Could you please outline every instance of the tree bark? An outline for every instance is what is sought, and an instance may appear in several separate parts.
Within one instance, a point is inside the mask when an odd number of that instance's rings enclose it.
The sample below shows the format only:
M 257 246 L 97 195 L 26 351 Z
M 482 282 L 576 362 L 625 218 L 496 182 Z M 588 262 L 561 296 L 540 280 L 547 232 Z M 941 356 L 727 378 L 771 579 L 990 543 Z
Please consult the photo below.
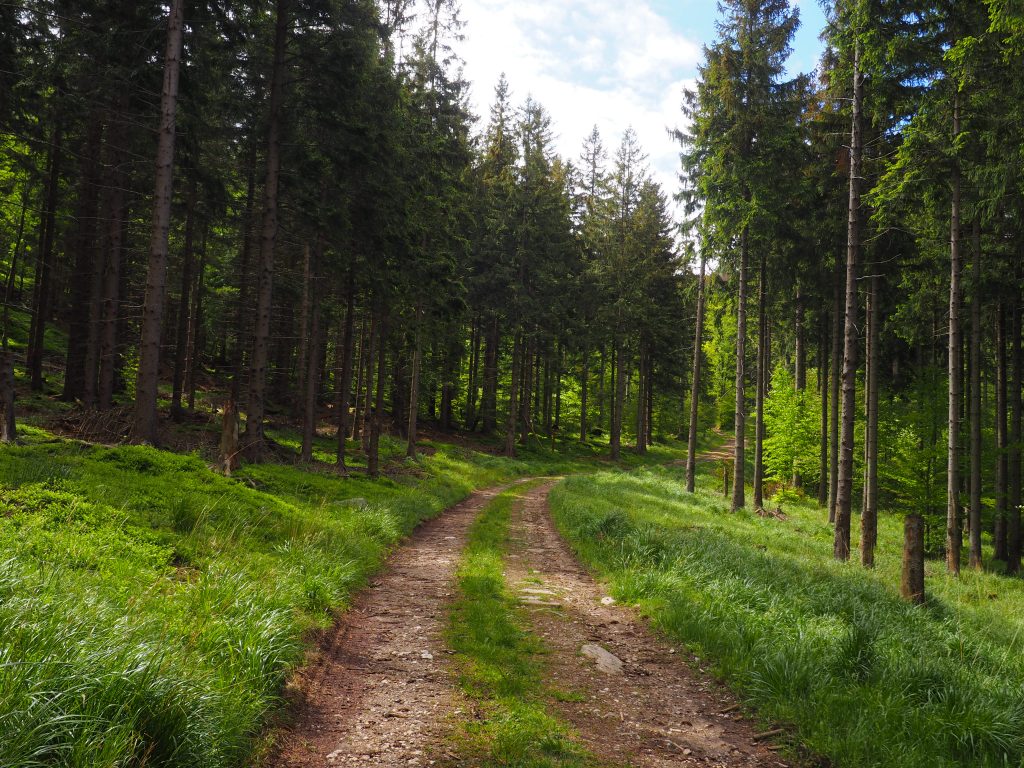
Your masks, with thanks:
M 387 337 L 386 319 L 381 314 L 376 319 L 377 328 L 376 373 L 374 405 L 372 414 L 368 414 L 370 422 L 367 456 L 367 468 L 368 474 L 372 479 L 380 476 L 380 439 L 383 426 L 384 402 L 384 395 L 386 383 L 387 359 L 385 344 Z
M 686 490 L 692 494 L 695 490 L 695 475 L 699 410 L 703 356 L 702 350 L 705 307 L 705 286 L 706 256 L 703 250 L 701 254 L 697 300 L 697 312 L 695 328 L 693 361 L 689 411 L 689 421 L 686 468 Z
M 497 406 L 498 366 L 500 346 L 500 327 L 499 318 L 495 316 L 491 320 L 487 329 L 484 360 L 483 388 L 481 405 L 482 417 L 482 428 L 484 433 L 489 435 L 494 433 L 497 428 Z
M 98 335 L 98 364 L 96 384 L 96 405 L 99 410 L 107 410 L 112 407 L 118 364 L 117 346 L 121 321 L 120 310 L 124 248 L 125 224 L 128 218 L 125 201 L 126 174 L 123 168 L 126 158 L 122 143 L 124 139 L 123 128 L 119 128 L 112 139 L 112 166 L 111 175 L 112 185 L 107 202 L 107 224 L 106 251 L 100 283 L 100 305 Z
M 5 345 L 0 351 L 0 443 L 6 444 L 16 441 L 15 396 L 14 355 Z
M 300 306 L 300 329 L 298 337 L 296 375 L 297 374 L 296 388 L 298 392 L 305 392 L 305 378 L 307 371 L 307 357 L 311 352 L 312 348 L 310 340 L 310 293 L 312 253 L 308 241 L 303 248 L 303 265 L 302 298 Z M 301 405 L 304 412 L 304 399 L 292 398 L 292 405 L 293 415 L 298 415 Z
M 1010 341 L 1013 352 L 1013 381 L 1009 397 L 1011 414 L 1009 466 L 1009 482 L 1010 488 L 1008 524 L 1007 528 L 1008 544 L 1007 571 L 1010 575 L 1020 572 L 1021 554 L 1021 526 L 1022 476 L 1021 464 L 1022 450 L 1022 408 L 1021 399 L 1024 392 L 1024 346 L 1022 346 L 1022 322 L 1020 304 L 1020 294 L 1012 296 L 1013 302 Z M 1019 260 L 1016 272 L 1016 285 L 1020 286 L 1023 269 Z
M 368 453 L 370 434 L 372 426 L 372 407 L 374 400 L 374 385 L 376 369 L 377 356 L 382 353 L 380 342 L 380 327 L 377 314 L 373 313 L 370 320 L 370 326 L 366 353 L 364 391 L 361 430 L 361 442 L 364 453 Z
M 165 296 L 169 233 L 173 187 L 173 174 L 179 70 L 183 38 L 183 12 L 184 0 L 171 0 L 167 39 L 158 144 L 156 156 L 156 174 L 151 239 L 139 349 L 139 364 L 136 386 L 136 404 L 132 434 L 133 442 L 157 444 L 157 403 L 161 336 Z
M 188 332 L 191 309 L 191 293 L 193 281 L 194 255 L 194 238 L 196 195 L 196 185 L 194 181 L 188 194 L 182 262 L 181 283 L 177 322 L 174 367 L 172 385 L 171 416 L 176 421 L 180 421 L 183 415 L 181 403 L 188 343 Z
M 741 250 L 738 280 L 739 286 L 737 301 L 737 322 L 734 425 L 735 441 L 733 460 L 733 483 L 731 509 L 735 512 L 745 507 L 745 481 L 746 415 L 745 370 L 747 319 L 747 278 L 749 254 L 748 247 L 749 229 L 745 225 L 741 237 Z
M 252 357 L 249 368 L 249 387 L 245 439 L 247 452 L 255 460 L 261 459 L 265 448 L 264 423 L 268 352 L 270 336 L 275 253 L 278 228 L 278 202 L 281 156 L 282 111 L 285 82 L 286 52 L 289 23 L 289 0 L 276 0 L 274 48 L 269 105 L 265 179 L 263 196 L 263 217 L 258 266 L 258 291 Z
M 465 416 L 465 428 L 471 432 L 475 431 L 478 419 L 477 401 L 479 390 L 480 362 L 482 342 L 482 333 L 481 320 L 477 317 L 472 324 Z
M 866 453 L 866 477 L 861 525 L 861 562 L 864 567 L 874 567 L 875 561 L 874 555 L 877 541 L 878 485 L 877 461 L 878 457 L 878 353 L 880 310 L 879 312 L 881 282 L 878 273 L 871 276 L 870 299 L 870 306 L 868 314 L 868 353 L 866 382 L 867 398 L 865 445 Z
M 828 326 L 827 322 L 822 322 L 819 335 L 818 368 L 819 387 L 821 400 L 820 419 L 819 474 L 818 503 L 820 507 L 826 507 L 828 503 L 829 485 L 829 386 L 828 345 L 829 337 Z
M 924 558 L 924 524 L 921 515 L 913 514 L 905 518 L 902 574 L 900 591 L 903 599 L 916 604 L 921 604 L 925 603 Z
M 313 448 L 316 432 L 318 405 L 321 321 L 320 314 L 320 290 L 317 285 L 323 250 L 323 235 L 318 235 L 315 251 L 310 258 L 308 274 L 309 284 L 307 288 L 309 292 L 309 338 L 306 345 L 304 381 L 304 410 L 301 461 L 308 463 L 313 461 Z
M 839 468 L 835 519 L 834 558 L 845 561 L 850 558 L 850 535 L 854 471 L 854 436 L 856 405 L 856 380 L 858 351 L 857 314 L 857 278 L 860 253 L 860 191 L 861 177 L 863 80 L 860 70 L 860 42 L 855 47 L 853 74 L 853 88 L 854 92 L 850 156 L 846 290 L 844 333 L 844 353 L 842 379 L 842 409 Z
M 955 159 L 952 174 L 952 195 L 950 221 L 950 286 L 949 295 L 948 382 L 947 504 L 946 513 L 946 563 L 948 572 L 956 576 L 960 573 L 962 536 L 959 513 L 959 440 L 961 392 L 960 328 L 961 278 L 960 248 L 961 184 L 959 165 Z M 953 140 L 957 141 L 960 131 L 959 94 L 954 96 L 953 117 Z
M 615 460 L 620 459 L 623 415 L 626 393 L 625 358 L 623 331 L 618 332 L 615 341 L 613 368 L 614 374 L 614 384 L 612 392 L 611 413 L 612 419 L 610 437 L 610 459 Z
M 1001 299 L 997 308 L 995 329 L 996 341 L 996 386 L 995 431 L 997 455 L 996 460 L 996 502 L 994 536 L 994 559 L 1006 562 L 1008 555 L 1007 529 L 1008 517 L 1008 458 L 1007 365 L 1006 348 L 1007 338 L 1006 325 L 1007 321 L 1005 305 Z
M 355 298 L 354 275 L 350 268 L 346 293 L 346 313 L 342 328 L 341 337 L 338 341 L 338 350 L 341 357 L 341 367 L 336 389 L 337 393 L 338 419 L 336 465 L 340 473 L 347 474 L 346 459 L 346 443 L 349 433 L 349 414 L 353 369 L 353 351 L 355 315 Z
M 242 239 L 238 270 L 238 297 L 236 307 L 235 322 L 236 340 L 231 363 L 232 377 L 231 381 L 230 400 L 237 405 L 240 397 L 246 351 L 248 347 L 250 322 L 248 297 L 251 281 L 250 268 L 252 244 L 252 225 L 254 214 L 256 153 L 254 147 L 250 152 L 248 164 L 246 202 L 242 233 Z
M 196 378 L 196 373 L 201 364 L 204 346 L 203 319 L 203 304 L 205 289 L 205 273 L 207 257 L 207 234 L 204 230 L 200 252 L 200 256 L 193 293 L 194 297 L 191 310 L 187 338 L 187 355 L 185 365 L 185 380 L 184 385 L 187 396 L 187 406 L 190 412 L 195 412 Z
M 406 456 L 410 458 L 417 458 L 417 437 L 420 383 L 421 354 L 421 334 L 422 310 L 416 309 L 416 325 L 409 390 L 407 438 Z
M 762 248 L 759 267 L 758 308 L 758 336 L 755 407 L 756 411 L 755 424 L 755 442 L 753 476 L 753 502 L 755 510 L 762 510 L 764 506 L 763 492 L 764 478 L 763 455 L 764 423 L 764 407 L 767 376 L 767 347 L 768 343 L 767 326 L 766 254 Z
M 13 296 L 14 286 L 19 264 L 19 257 L 23 248 L 25 223 L 28 204 L 28 191 L 22 191 L 21 207 L 17 232 L 5 285 L 2 325 L 0 332 L 0 340 L 2 340 L 2 348 L 7 350 L 9 342 L 10 319 L 9 312 Z
M 58 108 L 47 161 L 47 181 L 40 220 L 40 236 L 39 249 L 36 261 L 34 297 L 27 357 L 27 367 L 32 392 L 42 392 L 44 384 L 42 367 L 45 350 L 45 327 L 51 311 L 50 303 L 51 279 L 53 268 L 56 221 L 56 211 L 60 189 L 60 179 L 63 154 L 63 119 Z
M 588 347 L 585 347 L 582 352 L 581 371 L 581 403 L 580 426 L 580 442 L 586 442 L 588 435 L 588 400 L 589 378 L 589 366 L 590 352 Z
M 839 442 L 840 400 L 842 368 L 843 320 L 843 284 L 840 260 L 837 257 L 834 272 L 834 281 L 832 323 L 832 345 L 831 349 L 829 415 L 829 456 L 828 515 L 830 524 L 835 522 L 836 506 L 838 491 L 839 459 Z
M 982 570 L 982 535 L 981 531 L 982 517 L 982 423 L 981 400 L 981 354 L 982 334 L 981 330 L 982 276 L 981 263 L 982 259 L 980 221 L 975 217 L 973 229 L 974 256 L 971 313 L 970 381 L 970 457 L 969 564 L 972 569 Z
M 804 300 L 801 288 L 798 283 L 796 291 L 795 328 L 795 385 L 797 390 L 802 391 L 806 390 L 806 364 L 805 313 Z
M 523 342 L 521 332 L 517 330 L 514 336 L 513 343 L 512 368 L 509 395 L 505 442 L 505 457 L 514 457 L 516 452 L 516 436 L 517 418 L 519 407 L 519 392 L 522 361 L 521 363 Z
M 637 406 L 635 453 L 642 455 L 646 453 L 647 445 L 647 389 L 649 385 L 649 361 L 645 343 L 641 340 L 640 347 L 638 370 Z

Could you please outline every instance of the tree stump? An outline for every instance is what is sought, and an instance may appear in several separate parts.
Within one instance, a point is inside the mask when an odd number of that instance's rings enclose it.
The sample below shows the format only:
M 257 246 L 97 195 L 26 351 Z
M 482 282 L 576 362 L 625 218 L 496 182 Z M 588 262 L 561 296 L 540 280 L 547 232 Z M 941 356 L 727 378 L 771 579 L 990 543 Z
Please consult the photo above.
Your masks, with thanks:
M 5 443 L 13 442 L 16 438 L 14 356 L 10 350 L 5 349 L 0 352 L 0 442 Z
M 915 514 L 905 517 L 903 557 L 901 587 L 901 597 L 915 604 L 923 604 L 925 600 L 924 549 L 924 524 L 921 516 Z

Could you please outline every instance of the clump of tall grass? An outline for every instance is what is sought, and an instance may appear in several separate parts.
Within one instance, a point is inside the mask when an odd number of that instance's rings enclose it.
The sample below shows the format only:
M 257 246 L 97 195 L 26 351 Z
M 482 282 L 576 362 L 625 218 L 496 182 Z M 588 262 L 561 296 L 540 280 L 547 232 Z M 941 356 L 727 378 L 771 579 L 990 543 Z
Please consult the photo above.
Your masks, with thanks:
M 965 573 L 959 583 L 942 576 L 939 564 L 929 564 L 930 604 L 922 610 L 898 599 L 900 520 L 885 517 L 882 522 L 877 570 L 873 572 L 832 561 L 829 531 L 820 511 L 805 504 L 787 507 L 788 521 L 767 520 L 748 513 L 730 514 L 724 503 L 706 488 L 691 496 L 680 493 L 682 478 L 672 470 L 571 478 L 552 492 L 552 506 L 559 526 L 584 560 L 608 579 L 617 598 L 639 604 L 657 626 L 715 664 L 718 672 L 767 718 L 791 725 L 802 742 L 838 766 L 1019 766 L 1024 758 L 1024 666 L 1020 664 L 1024 624 L 1021 584 L 989 574 Z

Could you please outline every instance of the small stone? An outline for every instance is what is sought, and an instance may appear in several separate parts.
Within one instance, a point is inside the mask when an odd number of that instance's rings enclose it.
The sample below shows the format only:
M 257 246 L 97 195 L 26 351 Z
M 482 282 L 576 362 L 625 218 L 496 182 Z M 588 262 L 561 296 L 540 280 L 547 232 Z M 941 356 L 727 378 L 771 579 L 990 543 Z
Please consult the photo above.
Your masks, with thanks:
M 622 674 L 624 663 L 618 658 L 599 645 L 595 644 L 586 644 L 582 646 L 581 651 L 584 655 L 594 660 L 598 669 L 607 674 Z
M 614 605 L 616 601 L 613 597 L 609 596 L 605 596 L 600 599 L 601 604 L 607 606 Z

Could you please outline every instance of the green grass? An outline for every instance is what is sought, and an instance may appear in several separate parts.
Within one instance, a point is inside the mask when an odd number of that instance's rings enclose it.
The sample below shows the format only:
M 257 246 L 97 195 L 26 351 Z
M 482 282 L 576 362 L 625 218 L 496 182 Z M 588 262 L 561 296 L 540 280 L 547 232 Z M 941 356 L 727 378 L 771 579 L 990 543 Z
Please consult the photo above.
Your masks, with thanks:
M 503 559 L 512 506 L 528 485 L 519 485 L 495 497 L 471 528 L 468 545 L 458 572 L 460 595 L 451 612 L 447 638 L 456 655 L 462 689 L 477 703 L 481 717 L 464 725 L 458 739 L 463 758 L 476 766 L 513 766 L 517 768 L 569 768 L 595 765 L 564 724 L 547 713 L 546 697 L 561 701 L 570 694 L 545 690 L 540 658 L 544 648 L 537 638 L 524 629 L 517 602 L 505 584 Z
M 929 604 L 915 609 L 898 598 L 901 520 L 887 515 L 880 522 L 877 570 L 871 572 L 832 560 L 832 533 L 822 511 L 808 504 L 787 504 L 788 521 L 764 519 L 747 512 L 732 515 L 707 467 L 695 495 L 686 494 L 682 469 L 662 469 L 573 477 L 554 489 L 550 501 L 559 526 L 584 561 L 607 579 L 616 598 L 639 606 L 662 631 L 714 663 L 717 670 L 763 717 L 792 727 L 799 741 L 837 766 L 1021 766 L 1024 755 L 1024 637 L 1024 582 L 986 573 L 965 573 L 959 581 L 945 576 L 941 562 L 927 563 Z

